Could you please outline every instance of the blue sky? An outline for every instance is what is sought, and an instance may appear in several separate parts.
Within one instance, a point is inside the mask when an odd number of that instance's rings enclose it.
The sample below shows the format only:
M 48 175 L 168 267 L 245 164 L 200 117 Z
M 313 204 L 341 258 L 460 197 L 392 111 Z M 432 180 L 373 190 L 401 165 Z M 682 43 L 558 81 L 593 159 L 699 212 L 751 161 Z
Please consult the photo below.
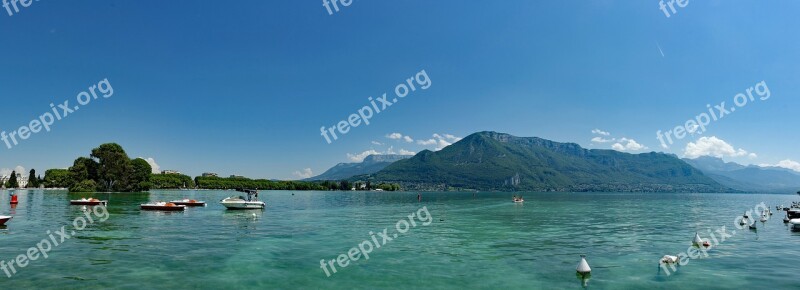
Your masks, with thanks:
M 67 1 L 40 0 L 10 16 L 0 9 L 2 69 L 0 73 L 0 129 L 12 132 L 50 110 L 50 103 L 60 104 L 107 77 L 114 89 L 113 97 L 97 99 L 51 127 L 52 131 L 35 134 L 12 149 L 0 146 L 0 167 L 63 168 L 101 143 L 118 142 L 134 157 L 152 157 L 161 167 L 195 175 L 207 171 L 263 178 L 293 179 L 310 169 L 314 175 L 369 150 L 402 152 L 436 148 L 445 143 L 422 145 L 436 134 L 460 137 L 486 130 L 578 143 L 587 148 L 620 148 L 630 152 L 665 151 L 685 157 L 690 142 L 695 154 L 724 155 L 726 160 L 749 164 L 774 164 L 789 160 L 800 161 L 798 127 L 800 40 L 794 32 L 800 25 L 795 13 L 800 5 L 797 1 L 691 1 L 668 19 L 656 1 L 356 1 L 330 16 L 320 1 Z M 655 132 L 669 130 L 706 111 L 706 104 L 732 103 L 733 97 L 764 80 L 772 95 L 767 101 L 755 101 L 709 126 L 702 135 L 688 136 L 666 149 L 661 147 Z M 320 126 L 331 127 L 369 103 L 367 98 L 393 92 L 396 86 L 423 69 L 432 81 L 429 89 L 415 92 L 329 145 L 320 135 Z M 411 137 L 414 142 L 386 138 L 391 132 Z M 590 141 L 596 137 L 615 141 L 602 143 Z M 592 134 L 596 128 L 611 135 Z

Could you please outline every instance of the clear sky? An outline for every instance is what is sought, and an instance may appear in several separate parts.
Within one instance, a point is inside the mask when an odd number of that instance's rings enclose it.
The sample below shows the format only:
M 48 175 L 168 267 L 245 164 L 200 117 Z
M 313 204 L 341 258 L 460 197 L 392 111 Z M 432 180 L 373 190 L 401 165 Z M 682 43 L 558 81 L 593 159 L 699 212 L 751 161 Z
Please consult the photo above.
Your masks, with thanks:
M 783 164 L 789 166 L 800 160 L 798 127 L 800 48 L 798 1 L 694 1 L 667 16 L 656 1 L 455 1 L 356 1 L 331 15 L 320 1 L 63 1 L 41 0 L 10 15 L 0 9 L 0 129 L 12 133 L 67 100 L 74 107 L 77 94 L 106 78 L 114 89 L 112 97 L 97 99 L 53 124 L 50 132 L 38 132 L 10 149 L 0 142 L 0 168 L 64 168 L 103 142 L 118 142 L 134 157 L 154 158 L 162 169 L 175 169 L 195 176 L 206 171 L 262 178 L 291 179 L 321 173 L 338 162 L 348 162 L 369 151 L 405 153 L 440 147 L 461 137 L 486 130 L 578 143 L 587 148 L 615 148 L 633 153 L 662 151 L 684 156 L 716 155 L 745 164 Z M 771 91 L 770 99 L 753 101 L 708 126 L 708 131 L 684 138 L 663 149 L 655 132 L 671 130 L 724 101 L 731 108 L 734 96 L 763 81 Z M 431 87 L 417 90 L 330 144 L 320 135 L 320 127 L 332 127 L 386 92 L 392 98 L 395 87 L 425 69 Z M 404 138 L 386 138 L 396 132 Z M 591 133 L 597 129 L 610 135 Z

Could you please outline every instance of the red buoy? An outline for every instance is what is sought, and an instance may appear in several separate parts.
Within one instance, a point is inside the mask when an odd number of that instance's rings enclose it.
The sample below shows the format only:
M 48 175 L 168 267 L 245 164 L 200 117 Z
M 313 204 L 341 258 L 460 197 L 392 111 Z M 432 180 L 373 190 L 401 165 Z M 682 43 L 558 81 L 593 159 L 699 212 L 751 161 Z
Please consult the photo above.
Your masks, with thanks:
M 14 204 L 18 204 L 18 196 L 15 194 L 11 196 L 11 202 L 9 203 Z

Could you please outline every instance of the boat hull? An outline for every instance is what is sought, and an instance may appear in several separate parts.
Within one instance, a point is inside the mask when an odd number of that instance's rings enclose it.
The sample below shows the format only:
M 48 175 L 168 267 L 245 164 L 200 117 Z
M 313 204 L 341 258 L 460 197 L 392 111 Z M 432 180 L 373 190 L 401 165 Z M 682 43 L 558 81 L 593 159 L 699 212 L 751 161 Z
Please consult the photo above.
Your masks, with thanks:
M 12 217 L 8 216 L 0 216 L 0 226 L 2 226 L 6 224 L 6 223 L 12 219 Z
M 264 209 L 266 205 L 262 202 L 221 202 L 221 204 L 230 210 L 238 210 L 259 209 Z
M 147 205 L 141 205 L 141 209 L 143 210 L 156 211 L 184 211 L 186 207 L 186 206 L 177 205 L 175 206 L 167 206 Z
M 189 207 L 201 207 L 206 206 L 206 203 L 204 202 L 185 202 L 174 201 L 170 202 L 173 203 L 177 205 L 181 205 Z
M 76 200 L 74 201 L 70 201 L 70 204 L 73 205 L 96 206 L 101 205 L 107 205 L 108 202 L 106 201 L 80 201 Z

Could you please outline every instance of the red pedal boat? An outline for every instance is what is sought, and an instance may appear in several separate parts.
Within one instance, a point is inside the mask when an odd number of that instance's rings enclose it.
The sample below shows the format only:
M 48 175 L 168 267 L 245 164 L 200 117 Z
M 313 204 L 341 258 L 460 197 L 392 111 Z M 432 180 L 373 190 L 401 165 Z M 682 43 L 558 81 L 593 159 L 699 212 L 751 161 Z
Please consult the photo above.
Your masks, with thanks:
M 173 203 L 177 205 L 182 205 L 190 207 L 197 207 L 206 206 L 206 202 L 202 201 L 199 201 L 191 199 L 182 199 L 184 200 L 180 200 L 170 201 L 170 203 Z
M 79 200 L 71 200 L 70 203 L 72 205 L 81 205 L 88 206 L 107 205 L 108 201 L 104 201 L 97 199 L 92 198 L 86 199 L 87 198 L 83 198 Z
M 8 221 L 12 219 L 12 217 L 10 216 L 0 216 L 0 226 L 1 226 L 5 225 Z
M 141 207 L 142 210 L 167 211 L 183 211 L 187 208 L 186 207 L 185 205 L 179 205 L 172 203 L 158 202 L 156 203 L 142 204 Z

